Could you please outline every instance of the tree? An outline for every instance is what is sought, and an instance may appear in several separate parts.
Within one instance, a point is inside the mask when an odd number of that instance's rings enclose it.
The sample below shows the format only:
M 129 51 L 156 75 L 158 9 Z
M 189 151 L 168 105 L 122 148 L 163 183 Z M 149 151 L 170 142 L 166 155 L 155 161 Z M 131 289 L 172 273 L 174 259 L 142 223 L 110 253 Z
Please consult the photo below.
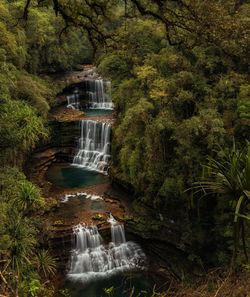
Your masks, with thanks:
M 4 165 L 6 162 L 6 158 L 8 159 L 8 163 L 15 164 L 18 159 L 20 165 L 21 160 L 16 157 L 20 155 L 20 157 L 34 147 L 37 142 L 42 138 L 46 139 L 48 136 L 48 132 L 44 125 L 43 119 L 37 116 L 34 109 L 23 102 L 13 100 L 7 102 L 3 104 L 0 113 L 0 133 L 2 141 L 1 142 L 1 161 Z
M 106 46 L 108 45 L 107 40 L 112 40 L 116 34 L 116 30 L 118 26 L 112 24 L 126 24 L 126 18 L 138 18 L 138 14 L 145 18 L 150 18 L 161 24 L 165 27 L 165 34 L 169 44 L 181 46 L 188 48 L 203 44 L 215 45 L 219 47 L 238 62 L 240 58 L 243 59 L 242 63 L 247 64 L 248 50 L 250 40 L 248 36 L 249 24 L 249 6 L 248 1 L 226 1 L 222 2 L 215 0 L 208 2 L 201 1 L 175 0 L 164 1 L 154 0 L 124 0 L 124 2 L 116 1 L 92 1 L 86 0 L 73 4 L 60 0 L 51 0 L 50 3 L 57 15 L 61 15 L 65 22 L 65 30 L 71 26 L 77 26 L 82 28 L 87 33 L 95 53 L 99 42 Z M 23 18 L 27 19 L 32 5 L 30 0 L 27 0 L 24 7 Z M 45 4 L 45 0 L 38 1 L 39 5 Z

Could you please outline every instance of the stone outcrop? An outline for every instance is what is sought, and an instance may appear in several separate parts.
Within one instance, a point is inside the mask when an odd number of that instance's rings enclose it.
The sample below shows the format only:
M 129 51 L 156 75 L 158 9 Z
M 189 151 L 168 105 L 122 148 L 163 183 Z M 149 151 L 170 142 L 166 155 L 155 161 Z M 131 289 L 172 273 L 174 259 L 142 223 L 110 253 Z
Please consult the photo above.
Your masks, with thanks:
M 84 80 L 93 79 L 98 79 L 99 77 L 98 73 L 97 75 L 96 67 L 95 67 L 92 65 L 84 65 L 80 71 L 73 71 L 67 72 L 63 74 L 56 74 L 52 76 L 53 79 L 58 82 L 66 86 L 70 86 L 75 84 L 83 82 Z

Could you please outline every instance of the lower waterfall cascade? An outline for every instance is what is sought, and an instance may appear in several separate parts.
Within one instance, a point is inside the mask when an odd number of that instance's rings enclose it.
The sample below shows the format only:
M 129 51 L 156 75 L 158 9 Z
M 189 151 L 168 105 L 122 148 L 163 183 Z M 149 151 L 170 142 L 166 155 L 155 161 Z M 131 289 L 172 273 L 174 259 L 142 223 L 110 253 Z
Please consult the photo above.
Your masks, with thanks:
M 80 166 L 87 169 L 96 171 L 102 173 L 107 174 L 111 158 L 111 145 L 110 141 L 111 137 L 111 124 L 107 123 L 103 123 L 95 121 L 89 120 L 81 120 L 81 136 L 78 142 L 78 150 L 73 160 L 73 165 Z
M 125 238 L 124 225 L 118 222 L 110 215 L 108 221 L 111 225 L 111 229 L 112 241 L 106 246 L 102 244 L 103 240 L 96 226 L 87 226 L 79 224 L 73 228 L 74 236 L 75 240 L 74 244 L 74 248 L 71 253 L 70 266 L 68 274 L 68 279 L 85 283 L 96 279 L 108 277 L 118 273 L 138 269 L 136 270 L 143 269 L 146 257 L 142 250 L 136 243 L 129 241 L 127 242 Z

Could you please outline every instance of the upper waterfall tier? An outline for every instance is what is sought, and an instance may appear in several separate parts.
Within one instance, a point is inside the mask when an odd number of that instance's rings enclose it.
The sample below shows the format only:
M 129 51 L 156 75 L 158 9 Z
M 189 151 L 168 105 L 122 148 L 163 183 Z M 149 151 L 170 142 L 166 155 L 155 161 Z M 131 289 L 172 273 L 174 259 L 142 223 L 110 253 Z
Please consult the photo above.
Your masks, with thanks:
M 89 120 L 81 120 L 81 136 L 78 142 L 78 150 L 73 160 L 73 164 L 81 166 L 85 168 L 103 173 L 107 173 L 108 168 L 110 163 L 111 157 L 110 152 L 111 154 L 111 125 L 107 123 L 103 123 L 95 121 Z
M 76 89 L 75 89 L 73 94 L 67 96 L 68 105 L 66 106 L 69 108 L 76 109 L 80 109 L 79 90 L 77 87 Z
M 111 97 L 111 82 L 109 81 L 104 81 L 101 79 L 97 79 L 99 80 L 91 80 L 87 81 L 87 93 L 89 97 L 89 108 L 94 109 L 113 109 L 113 105 Z
M 89 227 L 81 225 L 77 225 L 74 229 L 75 241 L 70 263 L 70 269 L 68 275 L 69 279 L 76 281 L 88 282 L 88 281 L 100 278 L 105 278 L 118 272 L 126 271 L 137 268 L 142 268 L 145 260 L 145 256 L 140 247 L 136 244 L 132 242 L 126 242 L 125 237 L 125 233 L 123 225 L 113 219 L 111 226 L 112 240 L 106 248 L 102 243 L 102 239 L 96 226 Z
M 67 99 L 68 103 L 66 107 L 74 109 L 98 109 L 113 110 L 113 105 L 111 95 L 111 81 L 106 81 L 102 79 L 97 79 L 95 80 L 86 80 L 82 82 L 76 86 L 71 87 L 67 92 L 71 92 L 67 95 Z

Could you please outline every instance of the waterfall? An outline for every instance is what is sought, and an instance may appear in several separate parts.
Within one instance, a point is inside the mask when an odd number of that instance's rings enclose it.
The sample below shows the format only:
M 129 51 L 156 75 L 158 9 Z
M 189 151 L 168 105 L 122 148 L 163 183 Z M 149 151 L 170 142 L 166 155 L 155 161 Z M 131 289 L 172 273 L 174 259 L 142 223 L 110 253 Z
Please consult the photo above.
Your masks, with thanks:
M 78 225 L 73 228 L 74 236 L 75 240 L 74 244 L 74 248 L 71 253 L 70 267 L 68 275 L 69 280 L 87 282 L 95 279 L 104 278 L 117 273 L 137 269 L 143 269 L 143 264 L 145 260 L 145 255 L 139 246 L 133 242 L 126 242 L 125 235 L 124 226 L 118 222 L 113 217 L 108 220 L 111 224 L 111 228 L 112 240 L 106 248 L 103 244 L 101 237 L 96 226 L 90 226 Z
M 67 95 L 67 99 L 68 103 L 66 107 L 74 109 L 80 109 L 85 106 L 90 109 L 100 109 L 113 110 L 113 105 L 111 95 L 111 81 L 105 81 L 102 79 L 98 79 L 96 80 L 85 80 L 81 86 L 80 90 L 76 87 L 72 95 Z M 81 95 L 81 101 L 83 100 L 80 105 L 80 93 Z
M 107 123 L 103 123 L 95 121 L 89 120 L 81 120 L 81 136 L 78 142 L 78 150 L 73 160 L 73 165 L 77 165 L 88 169 L 107 174 L 107 172 L 111 158 L 110 152 L 111 148 L 110 140 L 111 136 L 111 125 Z
M 75 89 L 74 93 L 70 95 L 67 96 L 67 99 L 68 103 L 67 108 L 78 109 L 80 108 L 79 94 L 79 90 L 77 89 Z
M 110 213 L 110 218 L 109 216 L 108 221 L 111 225 L 111 234 L 112 242 L 116 245 L 118 245 L 126 242 L 125 235 L 124 225 L 123 224 L 119 224 L 113 217 Z
M 87 91 L 89 102 L 89 108 L 92 109 L 113 109 L 113 105 L 111 97 L 111 82 L 109 81 L 104 81 L 101 79 L 97 79 L 99 80 L 92 80 L 94 81 L 89 80 L 87 84 Z

